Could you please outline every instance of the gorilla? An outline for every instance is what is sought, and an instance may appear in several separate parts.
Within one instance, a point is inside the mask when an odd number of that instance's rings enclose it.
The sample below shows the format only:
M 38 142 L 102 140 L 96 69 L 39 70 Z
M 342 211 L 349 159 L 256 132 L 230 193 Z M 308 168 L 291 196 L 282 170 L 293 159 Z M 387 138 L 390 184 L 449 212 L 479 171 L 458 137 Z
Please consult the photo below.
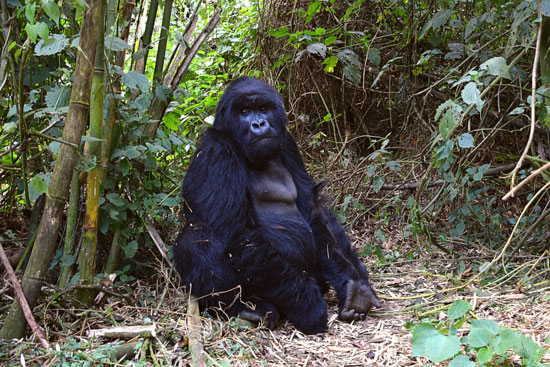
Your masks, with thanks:
M 218 104 L 213 126 L 206 131 L 187 171 L 182 187 L 186 225 L 178 236 L 174 250 L 175 266 L 189 292 L 198 298 L 201 309 L 209 308 L 223 311 L 225 316 L 236 316 L 274 328 L 280 318 L 286 318 L 307 335 L 327 331 L 327 305 L 323 297 L 331 285 L 334 289 L 338 300 L 340 320 L 363 320 L 373 305 L 379 309 L 380 303 L 368 280 L 368 273 L 351 247 L 349 239 L 330 208 L 322 205 L 321 184 L 317 184 L 307 173 L 298 147 L 286 128 L 287 116 L 281 97 L 274 88 L 256 78 L 242 77 L 230 82 Z

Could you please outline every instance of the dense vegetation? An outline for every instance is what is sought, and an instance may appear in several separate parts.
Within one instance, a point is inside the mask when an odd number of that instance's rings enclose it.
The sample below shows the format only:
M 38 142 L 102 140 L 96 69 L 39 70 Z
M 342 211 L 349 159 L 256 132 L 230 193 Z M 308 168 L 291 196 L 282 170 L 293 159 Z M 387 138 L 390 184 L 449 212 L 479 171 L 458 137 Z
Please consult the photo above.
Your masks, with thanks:
M 104 287 L 127 287 L 125 292 L 156 270 L 161 256 L 156 231 L 169 246 L 181 225 L 179 186 L 203 128 L 212 123 L 216 101 L 227 82 L 240 74 L 258 76 L 276 86 L 284 96 L 293 134 L 299 142 L 312 176 L 331 181 L 330 189 L 339 218 L 354 232 L 363 233 L 355 246 L 381 270 L 429 256 L 453 268 L 457 287 L 442 292 L 497 284 L 527 294 L 538 303 L 549 283 L 550 203 L 550 113 L 549 102 L 550 74 L 550 1 L 506 1 L 264 0 L 207 2 L 142 0 L 137 2 L 0 0 L 2 31 L 0 35 L 0 238 L 32 307 L 45 301 L 87 307 Z M 505 353 L 510 347 L 528 366 L 541 364 L 543 349 L 524 335 L 482 320 L 474 322 L 461 310 L 444 323 L 426 316 L 413 330 L 413 354 L 435 362 L 456 358 L 455 365 L 509 365 Z M 26 335 L 23 314 L 11 295 L 2 298 L 1 337 L 12 338 Z M 482 340 L 459 341 L 455 333 L 467 320 Z M 428 348 L 451 343 L 453 352 L 443 356 Z M 46 283 L 52 293 L 44 298 L 40 287 Z M 83 347 L 67 343 L 69 351 Z M 106 276 L 118 274 L 114 284 Z M 466 309 L 463 302 L 450 307 Z M 417 299 L 435 296 L 435 291 Z

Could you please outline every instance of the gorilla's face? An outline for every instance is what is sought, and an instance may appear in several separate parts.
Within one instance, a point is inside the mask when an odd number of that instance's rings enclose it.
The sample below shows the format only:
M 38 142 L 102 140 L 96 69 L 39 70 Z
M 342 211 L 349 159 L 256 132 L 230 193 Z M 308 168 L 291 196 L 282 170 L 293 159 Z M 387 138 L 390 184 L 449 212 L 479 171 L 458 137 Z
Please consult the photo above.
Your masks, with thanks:
M 275 157 L 281 148 L 279 137 L 284 133 L 281 131 L 281 124 L 277 123 L 275 113 L 276 109 L 272 101 L 264 100 L 253 94 L 241 96 L 235 105 L 233 110 L 234 120 L 237 125 L 235 131 L 238 135 L 236 137 L 251 162 L 256 164 L 260 164 Z
M 285 139 L 287 117 L 281 98 L 274 88 L 254 78 L 240 78 L 233 82 L 226 90 L 218 106 L 214 128 L 231 132 L 236 140 L 241 146 L 249 162 L 255 166 L 262 166 L 268 161 L 276 157 L 283 146 Z

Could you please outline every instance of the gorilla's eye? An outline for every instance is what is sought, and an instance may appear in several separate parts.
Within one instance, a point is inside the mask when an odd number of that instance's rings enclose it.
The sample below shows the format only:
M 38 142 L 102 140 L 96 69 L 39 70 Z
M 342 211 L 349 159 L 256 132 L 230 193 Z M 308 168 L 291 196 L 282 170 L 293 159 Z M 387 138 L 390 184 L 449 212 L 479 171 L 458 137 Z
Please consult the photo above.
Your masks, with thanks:
M 265 106 L 261 106 L 260 109 L 261 112 L 264 113 L 267 111 L 267 107 Z
M 249 113 L 249 108 L 247 107 L 243 107 L 241 110 L 242 115 L 243 114 L 245 114 Z

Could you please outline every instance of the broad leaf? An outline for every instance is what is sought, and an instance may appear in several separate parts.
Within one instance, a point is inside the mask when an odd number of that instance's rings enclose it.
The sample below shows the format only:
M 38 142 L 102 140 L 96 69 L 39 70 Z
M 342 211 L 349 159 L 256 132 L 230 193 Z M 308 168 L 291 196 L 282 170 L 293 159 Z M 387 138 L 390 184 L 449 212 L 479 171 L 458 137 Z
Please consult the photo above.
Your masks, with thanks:
M 121 82 L 128 87 L 133 90 L 138 90 L 144 93 L 149 92 L 149 81 L 144 74 L 133 71 L 130 71 L 122 75 Z
M 464 102 L 469 105 L 471 104 L 475 104 L 478 111 L 481 111 L 484 102 L 482 100 L 480 96 L 481 93 L 474 82 L 469 82 L 464 88 L 462 91 L 461 95 Z
M 472 135 L 468 133 L 463 133 L 465 134 L 461 134 L 458 138 L 458 144 L 460 148 L 470 148 L 474 147 L 474 139 Z
M 509 72 L 509 68 L 504 58 L 502 57 L 494 57 L 481 64 L 480 67 L 481 70 L 486 70 L 489 74 L 499 76 L 503 78 L 511 79 Z
M 460 318 L 466 314 L 471 308 L 472 307 L 470 303 L 462 300 L 457 300 L 452 304 L 447 313 L 450 319 L 453 320 Z
M 60 11 L 59 7 L 55 1 L 53 0 L 42 0 L 43 8 L 45 12 L 51 20 L 53 20 L 59 26 Z
M 109 36 L 105 37 L 105 39 L 104 43 L 106 48 L 116 52 L 119 52 L 130 48 L 130 45 L 120 38 L 109 35 Z
M 447 336 L 441 334 L 434 336 L 427 339 L 425 347 L 425 353 L 428 358 L 433 362 L 440 362 L 451 358 L 457 354 L 460 350 L 460 340 L 455 336 Z
M 52 34 L 49 38 L 41 40 L 38 42 L 35 48 L 35 55 L 40 56 L 44 56 L 53 55 L 61 52 L 64 48 L 68 46 L 69 42 L 65 35 L 61 34 Z
M 309 44 L 306 49 L 310 54 L 314 54 L 319 56 L 323 58 L 327 57 L 326 56 L 327 47 L 322 43 L 312 43 L 314 44 Z
M 439 335 L 439 332 L 432 324 L 422 323 L 417 325 L 413 328 L 412 337 L 412 357 L 421 356 L 425 356 L 425 351 L 426 343 L 428 339 L 434 336 Z
M 467 355 L 461 354 L 452 359 L 450 363 L 449 362 L 449 367 L 471 367 L 475 366 L 475 363 L 471 361 Z

